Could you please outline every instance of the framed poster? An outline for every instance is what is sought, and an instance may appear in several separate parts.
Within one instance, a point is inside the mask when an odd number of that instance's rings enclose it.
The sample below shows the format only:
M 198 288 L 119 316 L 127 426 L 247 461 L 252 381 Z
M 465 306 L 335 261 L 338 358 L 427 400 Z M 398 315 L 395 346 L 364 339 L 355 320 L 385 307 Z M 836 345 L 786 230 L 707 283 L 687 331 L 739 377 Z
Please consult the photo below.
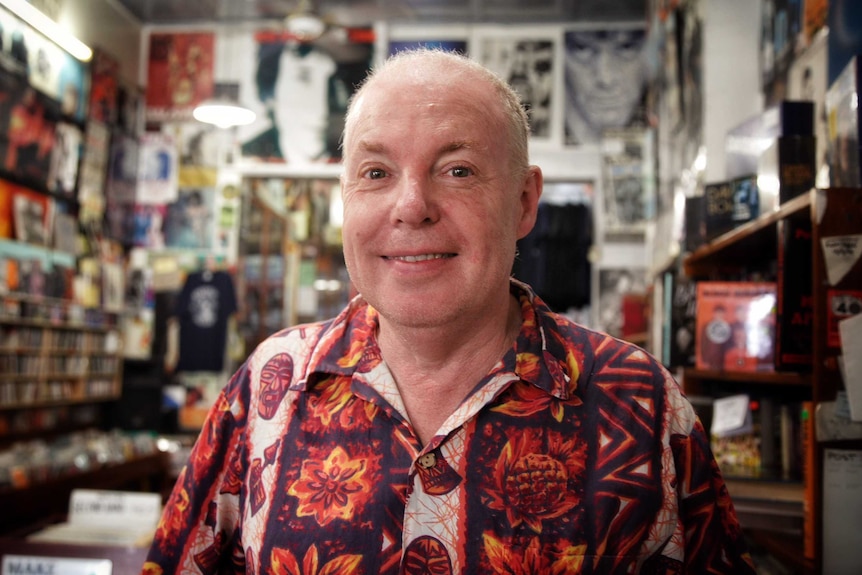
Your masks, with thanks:
M 214 58 L 215 34 L 210 32 L 162 32 L 150 34 L 146 92 L 146 123 L 160 123 L 168 121 L 191 120 L 193 109 L 203 101 L 213 96 L 214 86 Z
M 527 111 L 531 130 L 531 138 L 535 140 L 551 140 L 553 133 L 553 126 L 557 125 L 555 109 L 555 79 L 557 75 L 557 55 L 558 35 L 548 28 L 541 28 L 533 31 L 519 27 L 516 32 L 507 27 L 484 27 L 476 29 L 470 55 L 502 77 L 518 92 Z
M 622 130 L 606 132 L 602 139 L 602 200 L 599 213 L 602 234 L 605 239 L 643 237 L 647 224 L 655 215 L 655 179 L 651 169 L 652 163 L 650 131 L 641 129 Z
M 219 51 L 235 58 L 255 54 L 254 62 L 237 61 L 234 67 L 243 68 L 239 84 L 239 97 L 242 104 L 256 113 L 256 120 L 249 125 L 237 127 L 242 157 L 295 164 L 330 163 L 341 159 L 340 143 L 348 101 L 371 67 L 375 44 L 374 31 L 367 27 L 328 33 L 315 42 L 297 44 L 286 30 L 261 30 L 244 36 L 235 35 L 218 39 L 232 48 Z M 234 65 L 226 61 L 226 67 Z
M 0 69 L 0 169 L 37 188 L 47 188 L 55 139 L 56 124 L 59 118 L 59 104 L 28 84 L 24 78 Z
M 648 81 L 647 33 L 642 24 L 618 24 L 599 27 L 581 27 L 564 31 L 564 116 L 565 144 L 570 145 L 583 145 L 598 144 L 607 130 L 646 125 L 646 108 Z

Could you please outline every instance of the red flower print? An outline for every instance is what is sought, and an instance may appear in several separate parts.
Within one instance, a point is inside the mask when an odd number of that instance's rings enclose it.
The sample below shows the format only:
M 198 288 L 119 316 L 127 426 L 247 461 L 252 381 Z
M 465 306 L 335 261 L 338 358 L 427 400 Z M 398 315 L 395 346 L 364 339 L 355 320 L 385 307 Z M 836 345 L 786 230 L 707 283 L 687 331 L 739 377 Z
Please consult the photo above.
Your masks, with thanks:
M 499 539 L 489 534 L 483 535 L 484 547 L 494 573 L 516 575 L 531 575 L 539 573 L 556 574 L 575 574 L 580 572 L 583 564 L 583 555 L 586 548 L 585 544 L 565 548 L 562 552 L 558 551 L 550 554 L 544 553 L 538 538 L 533 538 L 527 547 L 519 547 L 508 545 Z
M 563 440 L 559 433 L 526 430 L 505 445 L 496 463 L 493 488 L 489 490 L 490 500 L 487 506 L 492 509 L 505 512 L 512 527 L 525 523 L 536 533 L 542 533 L 542 520 L 557 518 L 571 511 L 581 500 L 574 490 L 572 482 L 576 482 L 584 471 L 585 445 L 580 445 L 574 440 Z
M 370 493 L 372 485 L 371 477 L 367 472 L 368 462 L 364 459 L 351 460 L 346 452 L 338 445 L 325 460 L 307 460 L 303 463 L 300 477 L 288 488 L 288 493 L 299 499 L 297 516 L 313 516 L 321 527 L 338 518 L 346 520 L 351 519 L 358 504 L 362 503 L 362 493 Z
M 272 575 L 337 575 L 356 572 L 362 557 L 358 555 L 344 555 L 334 558 L 321 566 L 317 546 L 313 544 L 306 552 L 301 565 L 291 551 L 286 549 L 273 549 L 268 572 Z

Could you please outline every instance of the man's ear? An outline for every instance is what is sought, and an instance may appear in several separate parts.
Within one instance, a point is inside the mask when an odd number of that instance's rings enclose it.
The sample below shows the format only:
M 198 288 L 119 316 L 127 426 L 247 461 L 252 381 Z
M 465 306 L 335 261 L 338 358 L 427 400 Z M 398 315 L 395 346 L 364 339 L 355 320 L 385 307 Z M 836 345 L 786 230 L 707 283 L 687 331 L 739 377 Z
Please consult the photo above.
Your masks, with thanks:
M 525 237 L 532 229 L 536 221 L 539 202 L 543 188 L 543 175 L 541 169 L 537 166 L 529 166 L 522 182 L 519 200 L 520 200 L 521 211 L 517 234 L 518 239 Z

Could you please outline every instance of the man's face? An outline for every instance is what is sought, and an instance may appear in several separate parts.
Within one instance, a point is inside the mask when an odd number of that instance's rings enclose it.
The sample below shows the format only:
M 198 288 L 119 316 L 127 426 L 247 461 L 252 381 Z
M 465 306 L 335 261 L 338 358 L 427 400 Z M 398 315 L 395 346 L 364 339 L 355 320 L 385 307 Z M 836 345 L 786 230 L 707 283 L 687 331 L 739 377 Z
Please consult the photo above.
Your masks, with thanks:
M 345 260 L 352 280 L 360 293 L 391 323 L 415 327 L 430 327 L 475 320 L 506 297 L 516 241 L 532 228 L 542 177 L 534 173 L 517 181 L 512 177 L 509 147 L 499 112 L 488 94 L 489 87 L 473 82 L 459 88 L 442 70 L 431 80 L 411 80 L 408 73 L 377 78 L 359 100 L 346 135 L 342 187 L 344 203 L 343 237 Z M 536 184 L 525 192 L 525 180 Z
M 611 31 L 566 32 L 566 69 L 567 81 L 572 91 L 570 98 L 587 122 L 597 129 L 625 126 L 642 97 L 644 72 L 641 55 L 644 42 L 644 32 L 637 30 L 619 30 Z

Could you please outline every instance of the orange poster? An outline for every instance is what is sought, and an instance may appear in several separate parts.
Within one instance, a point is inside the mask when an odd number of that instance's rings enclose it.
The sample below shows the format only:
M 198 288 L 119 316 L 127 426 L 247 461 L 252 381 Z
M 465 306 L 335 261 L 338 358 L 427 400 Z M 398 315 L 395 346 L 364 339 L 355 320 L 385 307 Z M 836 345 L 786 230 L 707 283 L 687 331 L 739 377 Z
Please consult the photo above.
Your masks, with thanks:
M 696 341 L 696 368 L 717 371 L 774 371 L 776 288 L 775 282 L 710 282 L 704 281 L 697 284 Z
M 191 120 L 194 107 L 203 101 L 213 96 L 214 86 L 214 48 L 215 38 L 213 33 L 199 32 L 187 33 L 154 33 L 150 35 L 148 70 L 148 78 L 146 92 L 146 122 L 159 122 L 183 120 Z

